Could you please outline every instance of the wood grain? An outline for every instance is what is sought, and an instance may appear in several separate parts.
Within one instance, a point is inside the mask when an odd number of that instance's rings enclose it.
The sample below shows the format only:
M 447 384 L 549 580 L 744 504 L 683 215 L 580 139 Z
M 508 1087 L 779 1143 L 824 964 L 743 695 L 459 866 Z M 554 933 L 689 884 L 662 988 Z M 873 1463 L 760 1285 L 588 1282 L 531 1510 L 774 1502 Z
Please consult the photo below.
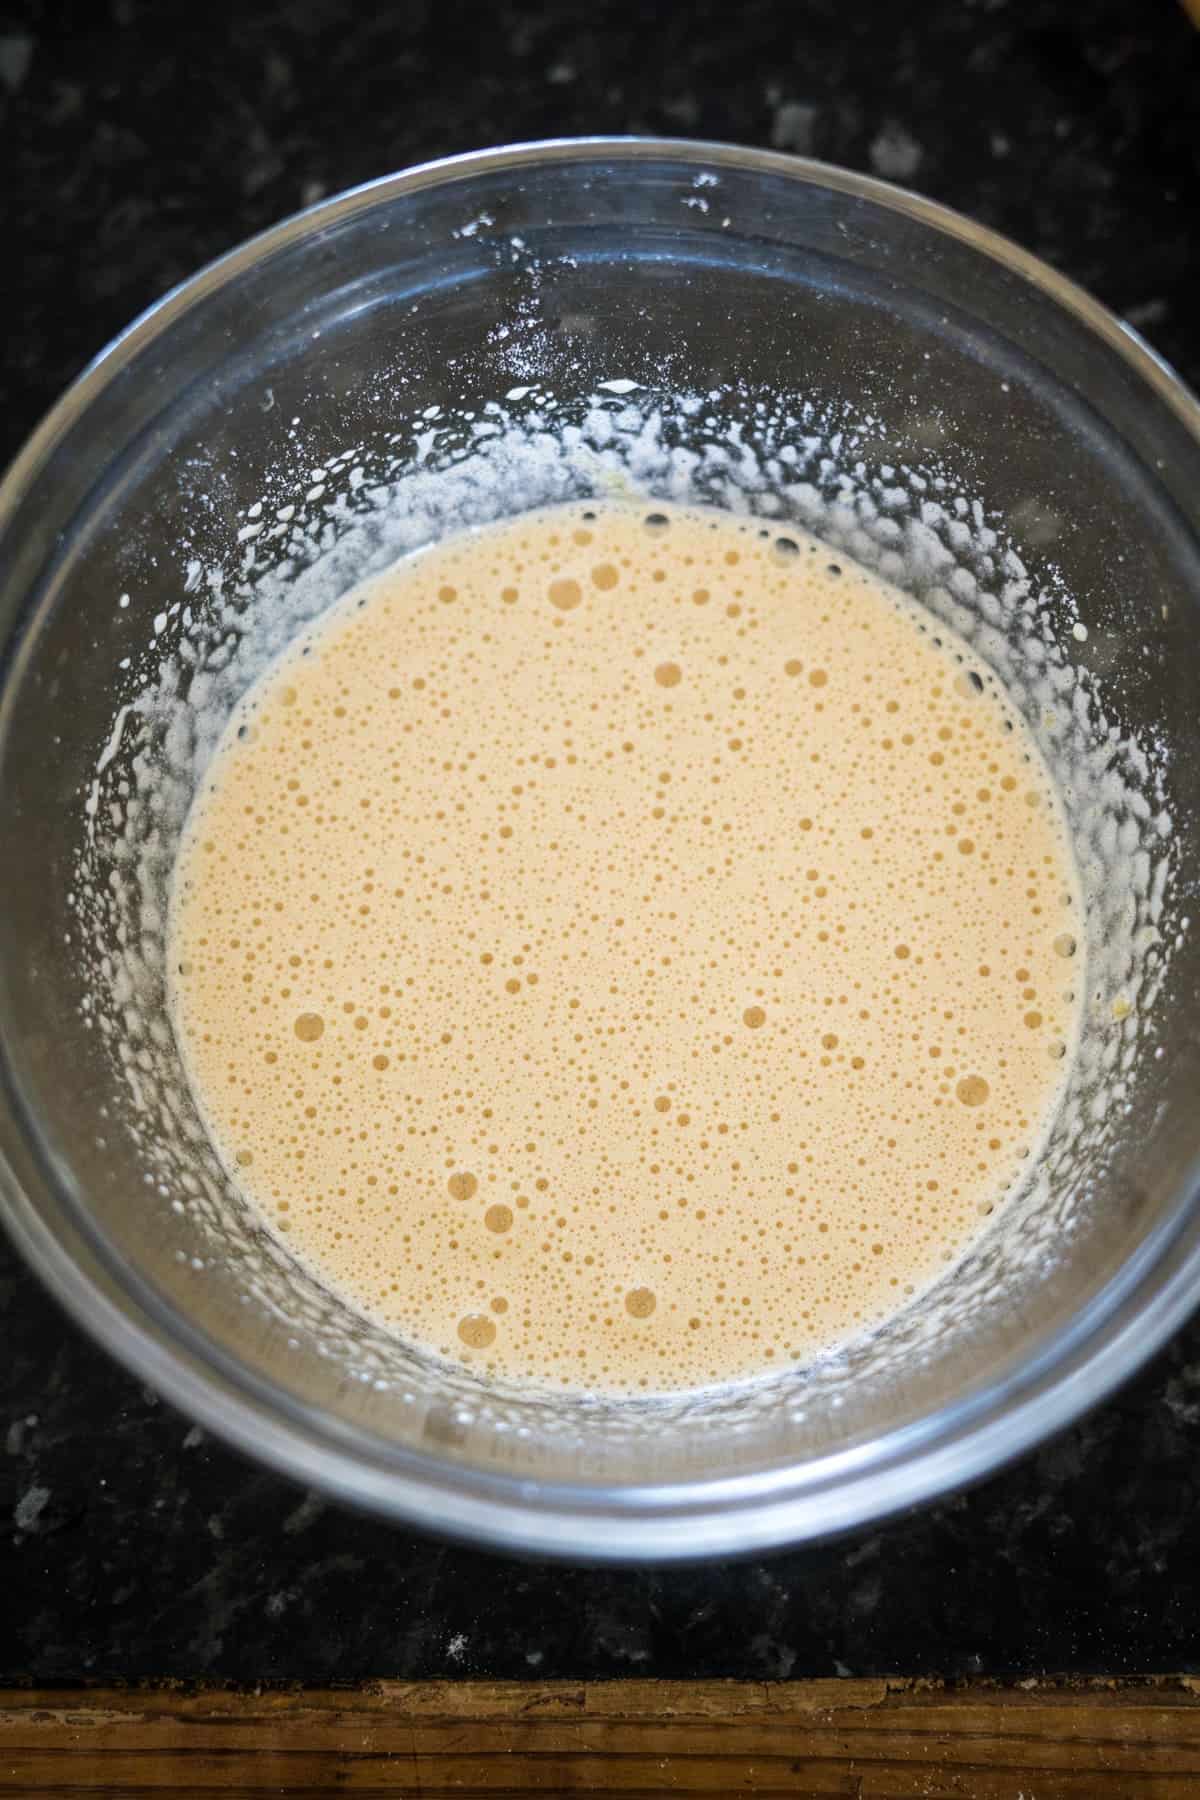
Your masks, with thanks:
M 515 1800 L 519 1796 L 611 1795 L 637 1800 L 666 1795 L 765 1800 L 1131 1800 L 1176 1800 L 1200 1795 L 1200 1678 L 1162 1677 L 1143 1681 L 949 1686 L 904 1680 L 857 1680 L 780 1683 L 372 1683 L 356 1689 L 261 1692 L 153 1689 L 0 1692 L 0 1795 L 126 1800 L 145 1795 L 194 1800 L 373 1795 L 402 1800 Z

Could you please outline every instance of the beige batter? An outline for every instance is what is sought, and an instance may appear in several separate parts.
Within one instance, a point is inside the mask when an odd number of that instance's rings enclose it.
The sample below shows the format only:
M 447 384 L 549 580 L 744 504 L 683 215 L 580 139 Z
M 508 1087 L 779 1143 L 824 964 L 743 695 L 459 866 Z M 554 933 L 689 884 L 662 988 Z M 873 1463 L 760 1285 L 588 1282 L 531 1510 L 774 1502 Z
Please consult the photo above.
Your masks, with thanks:
M 983 664 L 897 592 L 814 540 L 712 512 L 606 504 L 557 508 L 454 540 L 409 560 L 346 601 L 266 675 L 236 713 L 194 808 L 179 862 L 172 917 L 175 1027 L 204 1116 L 242 1187 L 312 1268 L 368 1312 L 443 1355 L 535 1383 L 622 1392 L 698 1385 L 778 1367 L 834 1343 L 894 1309 L 960 1254 L 1038 1146 L 1069 1066 L 1077 1019 L 1078 890 L 1061 811 L 1033 742 Z

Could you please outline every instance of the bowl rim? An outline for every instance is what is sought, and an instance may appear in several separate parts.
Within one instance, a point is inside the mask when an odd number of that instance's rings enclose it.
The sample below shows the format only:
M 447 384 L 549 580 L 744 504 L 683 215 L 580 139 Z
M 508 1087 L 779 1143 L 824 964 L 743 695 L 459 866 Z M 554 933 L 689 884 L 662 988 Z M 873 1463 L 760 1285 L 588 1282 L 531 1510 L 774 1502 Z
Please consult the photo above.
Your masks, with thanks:
M 1143 1364 L 1186 1319 L 1200 1297 L 1200 1155 L 1180 1183 L 1174 1205 L 1110 1279 L 1032 1358 L 949 1406 L 857 1446 L 798 1465 L 731 1478 L 639 1487 L 539 1481 L 495 1474 L 415 1450 L 393 1458 L 371 1452 L 381 1441 L 346 1430 L 227 1360 L 132 1271 L 93 1269 L 94 1252 L 74 1219 L 58 1234 L 37 1209 L 7 1147 L 39 1159 L 32 1177 L 57 1197 L 59 1186 L 27 1124 L 4 1057 L 0 1062 L 0 1214 L 22 1255 L 76 1322 L 140 1379 L 242 1453 L 356 1507 L 480 1545 L 581 1561 L 635 1562 L 743 1554 L 824 1538 L 870 1524 L 990 1474 L 1096 1404 Z M 591 136 L 530 141 L 433 159 L 333 195 L 243 242 L 161 296 L 91 360 L 30 436 L 0 484 L 0 535 L 54 448 L 127 364 L 186 311 L 254 265 L 293 243 L 404 193 L 509 169 L 603 158 L 635 164 L 661 159 L 713 170 L 757 171 L 872 202 L 970 246 L 1043 292 L 1117 353 L 1200 443 L 1200 405 L 1165 359 L 1083 289 L 1001 234 L 901 187 L 811 159 L 719 142 L 644 136 Z

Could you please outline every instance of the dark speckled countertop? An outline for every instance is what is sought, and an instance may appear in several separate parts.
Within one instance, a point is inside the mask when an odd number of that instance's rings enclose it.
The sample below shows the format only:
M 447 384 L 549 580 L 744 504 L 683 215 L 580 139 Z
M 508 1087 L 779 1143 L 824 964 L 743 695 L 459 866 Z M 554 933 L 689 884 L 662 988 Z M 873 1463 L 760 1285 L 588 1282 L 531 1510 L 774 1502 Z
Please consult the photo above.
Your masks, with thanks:
M 438 0 L 368 8 L 336 0 L 182 9 L 133 0 L 79 6 L 33 0 L 0 13 L 0 207 L 9 271 L 0 299 L 0 459 L 11 453 L 83 362 L 162 291 L 243 238 L 317 198 L 410 162 L 506 139 L 594 131 L 700 135 L 806 152 L 899 180 L 1009 233 L 1092 289 L 1200 385 L 1200 38 L 1171 0 L 936 0 L 911 10 L 884 0 L 683 4 L 656 20 L 630 0 Z M 747 1563 L 661 1571 L 576 1570 L 499 1560 L 356 1517 L 239 1460 L 115 1367 L 68 1323 L 6 1248 L 0 1250 L 0 1494 L 1 1682 L 212 1676 L 326 1682 L 368 1677 L 807 1676 L 1200 1670 L 1200 1324 L 1194 1324 L 1111 1403 L 1025 1461 L 969 1493 L 855 1539 Z

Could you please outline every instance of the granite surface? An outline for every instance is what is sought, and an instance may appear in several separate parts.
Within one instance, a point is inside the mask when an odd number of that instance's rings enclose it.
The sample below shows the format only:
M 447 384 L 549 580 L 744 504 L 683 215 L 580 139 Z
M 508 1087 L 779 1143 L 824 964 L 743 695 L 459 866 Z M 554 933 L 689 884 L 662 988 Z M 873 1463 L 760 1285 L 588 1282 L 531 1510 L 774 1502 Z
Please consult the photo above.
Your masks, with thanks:
M 688 5 L 654 20 L 631 0 L 439 1 L 364 8 L 336 0 L 180 9 L 134 0 L 74 8 L 45 0 L 0 12 L 0 208 L 9 267 L 0 298 L 0 457 L 10 454 L 83 361 L 161 291 L 240 239 L 320 196 L 415 160 L 511 138 L 595 131 L 709 136 L 808 152 L 899 180 L 1007 231 L 1094 290 L 1199 384 L 1200 38 L 1170 1 L 938 0 L 911 10 L 878 0 Z M 1115 1400 L 1015 1468 L 934 1508 L 833 1546 L 744 1563 L 663 1571 L 575 1570 L 500 1560 L 355 1517 L 241 1461 L 156 1400 L 79 1335 L 6 1249 L 0 1252 L 0 1587 L 5 1599 L 0 1681 L 190 1676 L 327 1681 L 369 1676 L 794 1676 L 907 1672 L 951 1675 L 1200 1670 L 1200 1324 L 1194 1324 Z

